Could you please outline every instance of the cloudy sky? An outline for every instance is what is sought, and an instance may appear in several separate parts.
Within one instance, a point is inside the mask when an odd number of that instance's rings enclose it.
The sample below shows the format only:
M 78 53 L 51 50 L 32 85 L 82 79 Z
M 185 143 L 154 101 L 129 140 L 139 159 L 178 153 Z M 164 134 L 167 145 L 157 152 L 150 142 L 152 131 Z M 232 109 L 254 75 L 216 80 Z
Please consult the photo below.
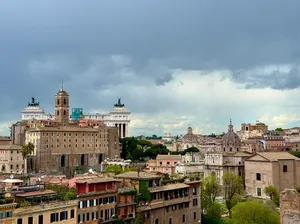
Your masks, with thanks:
M 257 120 L 267 123 L 271 128 L 300 126 L 300 28 L 300 1 L 265 0 L 189 1 L 139 1 L 86 1 L 69 0 L 10 1 L 0 1 L 0 135 L 8 135 L 10 124 L 20 119 L 20 112 L 33 95 L 47 112 L 53 112 L 54 96 L 59 89 L 63 77 L 65 88 L 71 96 L 71 107 L 83 107 L 85 112 L 108 112 L 117 100 L 117 96 L 121 96 L 127 108 L 132 110 L 131 135 L 161 135 L 167 132 L 174 134 L 185 133 L 189 123 L 197 133 L 205 134 L 226 131 L 230 117 L 238 131 L 241 123 L 253 123 Z

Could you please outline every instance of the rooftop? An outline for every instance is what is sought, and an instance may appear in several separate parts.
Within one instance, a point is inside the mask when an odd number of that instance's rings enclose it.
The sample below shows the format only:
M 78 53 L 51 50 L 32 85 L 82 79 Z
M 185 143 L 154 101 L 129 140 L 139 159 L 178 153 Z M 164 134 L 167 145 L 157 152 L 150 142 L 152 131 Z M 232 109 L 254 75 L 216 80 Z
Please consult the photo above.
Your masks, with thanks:
M 27 192 L 25 193 L 17 194 L 16 197 L 29 197 L 40 196 L 52 194 L 56 194 L 56 192 L 51 190 L 44 190 L 42 191 Z
M 0 150 L 21 150 L 22 148 L 22 146 L 18 145 L 8 144 L 6 145 L 0 145 Z
M 94 177 L 88 177 L 90 178 L 85 178 L 81 179 L 80 177 L 80 179 L 76 179 L 76 183 L 86 183 L 90 184 L 97 183 L 114 182 L 118 181 L 120 180 L 117 180 L 111 177 L 98 177 L 94 178 L 96 177 L 92 178 Z
M 181 155 L 157 155 L 156 160 L 181 160 Z
M 300 160 L 300 159 L 295 156 L 294 156 L 288 152 L 257 152 L 257 155 L 259 155 L 271 161 L 288 160 Z
M 149 188 L 149 190 L 151 193 L 164 191 L 173 190 L 185 188 L 189 188 L 189 185 L 182 183 L 177 183 L 175 184 L 170 184 L 162 186 L 154 187 Z
M 138 172 L 134 171 L 129 171 L 131 172 L 128 172 L 116 175 L 115 177 L 118 178 L 123 179 L 121 178 L 128 179 L 158 179 L 162 178 L 162 175 L 158 175 L 153 173 L 141 172 L 140 171 L 138 175 Z

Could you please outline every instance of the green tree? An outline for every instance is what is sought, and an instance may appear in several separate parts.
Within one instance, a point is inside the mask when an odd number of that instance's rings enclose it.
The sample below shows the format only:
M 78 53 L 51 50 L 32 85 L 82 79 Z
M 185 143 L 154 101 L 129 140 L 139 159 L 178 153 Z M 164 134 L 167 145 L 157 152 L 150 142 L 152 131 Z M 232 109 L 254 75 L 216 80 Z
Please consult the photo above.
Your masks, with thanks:
M 283 132 L 283 129 L 281 128 L 276 128 L 275 131 L 282 132 Z
M 152 145 L 152 143 L 146 140 L 138 140 L 138 145 L 139 145 L 143 148 L 147 147 L 151 147 Z
M 252 201 L 248 201 L 246 202 L 241 202 L 232 208 L 232 216 L 231 220 L 233 224 L 267 224 L 265 223 L 272 224 L 279 224 L 280 222 L 280 217 L 278 213 L 270 208 L 265 204 L 260 202 Z
M 201 187 L 201 203 L 202 211 L 203 213 L 208 210 L 210 206 L 215 200 L 217 195 L 220 191 L 220 184 L 217 176 L 213 173 L 211 174 L 203 180 Z
M 265 188 L 264 191 L 277 206 L 279 206 L 280 201 L 280 197 L 278 192 L 274 186 L 269 186 Z
M 300 158 L 300 152 L 298 151 L 289 151 L 289 153 L 299 158 Z
M 185 151 L 184 149 L 185 153 L 192 152 L 200 152 L 200 150 L 196 147 L 189 147 L 191 148 L 187 148 Z
M 122 168 L 120 166 L 116 165 L 111 165 L 113 166 L 108 166 L 106 169 L 106 173 L 112 173 L 116 174 L 116 175 L 121 173 L 122 172 Z
M 23 159 L 26 159 L 28 155 L 32 154 L 34 151 L 34 146 L 30 141 L 28 144 L 22 147 L 21 151 Z
M 137 149 L 138 141 L 133 137 L 128 137 L 120 139 L 120 142 L 122 147 L 121 154 L 121 158 L 126 159 L 132 159 L 132 155 L 131 157 L 132 152 L 136 150 Z
M 222 205 L 220 203 L 216 202 L 212 202 L 208 208 L 207 207 L 206 217 L 209 219 L 214 219 L 221 220 L 223 211 Z
M 225 197 L 226 201 L 226 205 L 230 216 L 230 211 L 233 206 L 237 203 L 238 199 L 238 197 L 242 194 L 244 189 L 243 182 L 242 178 L 232 172 L 228 172 L 223 175 L 223 182 Z

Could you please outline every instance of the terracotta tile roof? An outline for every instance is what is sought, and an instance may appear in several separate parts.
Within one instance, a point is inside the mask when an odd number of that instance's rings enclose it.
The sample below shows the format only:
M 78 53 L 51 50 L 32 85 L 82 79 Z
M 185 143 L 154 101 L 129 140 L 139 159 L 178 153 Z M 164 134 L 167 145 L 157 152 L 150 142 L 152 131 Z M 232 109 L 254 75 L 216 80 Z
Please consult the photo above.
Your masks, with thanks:
M 295 156 L 294 156 L 288 152 L 257 152 L 257 154 L 271 161 L 286 160 L 286 159 L 293 160 L 300 160 L 300 159 Z
M 178 183 L 174 184 L 170 184 L 162 186 L 154 187 L 149 188 L 149 191 L 153 193 L 154 192 L 166 191 L 171 190 L 186 188 L 189 188 L 189 185 L 182 183 Z
M 46 190 L 42 191 L 39 191 L 29 192 L 18 194 L 15 195 L 18 197 L 26 197 L 39 196 L 52 194 L 56 194 L 56 192 L 51 190 Z
M 236 152 L 233 156 L 247 157 L 251 156 L 252 154 L 250 152 L 246 152 L 240 151 L 241 152 Z
M 131 172 L 128 172 L 116 175 L 115 177 L 118 178 L 123 179 L 121 178 L 128 179 L 159 179 L 163 177 L 160 175 L 154 174 L 152 173 L 140 172 L 138 176 L 138 172 L 134 171 L 129 171 Z
M 76 183 L 86 183 L 90 184 L 94 183 L 98 183 L 113 182 L 120 181 L 118 180 L 117 180 L 111 177 L 99 177 L 95 178 L 90 178 L 78 179 L 77 178 Z
M 156 160 L 181 160 L 181 155 L 157 155 Z

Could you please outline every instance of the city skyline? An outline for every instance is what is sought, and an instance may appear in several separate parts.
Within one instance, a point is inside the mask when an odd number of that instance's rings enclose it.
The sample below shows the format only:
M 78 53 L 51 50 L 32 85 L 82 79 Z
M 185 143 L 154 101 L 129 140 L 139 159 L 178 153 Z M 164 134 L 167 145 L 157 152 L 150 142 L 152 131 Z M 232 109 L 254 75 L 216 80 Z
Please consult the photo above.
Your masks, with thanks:
M 131 135 L 161 135 L 165 133 L 184 134 L 190 124 L 195 132 L 205 134 L 226 132 L 229 119 L 233 120 L 235 132 L 240 130 L 240 123 L 253 123 L 257 120 L 264 122 L 272 129 L 299 126 L 300 117 L 298 109 L 300 77 L 299 72 L 299 40 L 300 32 L 297 26 L 299 2 L 293 0 L 288 4 L 280 1 L 248 2 L 231 1 L 233 4 L 217 4 L 213 2 L 172 2 L 172 11 L 168 1 L 159 3 L 134 1 L 113 3 L 93 1 L 88 5 L 78 1 L 69 1 L 50 3 L 34 1 L 19 4 L 16 8 L 14 3 L 0 2 L 0 21 L 7 21 L 1 25 L 4 34 L 0 36 L 0 73 L 3 80 L 0 84 L 1 115 L 0 120 L 0 135 L 9 135 L 9 126 L 20 119 L 21 111 L 27 104 L 31 97 L 35 97 L 46 112 L 54 112 L 53 97 L 60 87 L 62 77 L 64 81 L 64 87 L 70 94 L 71 108 L 82 107 L 87 112 L 107 112 L 111 110 L 118 96 L 122 96 L 122 101 L 132 113 Z M 72 3 L 72 8 L 66 7 Z

